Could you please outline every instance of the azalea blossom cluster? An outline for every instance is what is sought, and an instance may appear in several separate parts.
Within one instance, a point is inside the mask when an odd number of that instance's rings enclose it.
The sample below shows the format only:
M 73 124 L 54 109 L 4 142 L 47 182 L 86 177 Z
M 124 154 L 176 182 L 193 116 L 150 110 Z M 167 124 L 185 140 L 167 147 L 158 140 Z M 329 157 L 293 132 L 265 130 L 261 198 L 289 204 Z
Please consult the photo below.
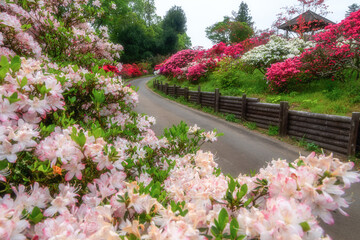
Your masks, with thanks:
M 320 78 L 343 79 L 343 75 L 344 69 L 350 69 L 356 72 L 360 72 L 359 63 L 359 33 L 360 11 L 358 11 L 353 13 L 338 24 L 327 26 L 323 32 L 321 32 L 314 36 L 315 46 L 307 49 L 297 58 L 288 59 L 284 62 L 274 63 L 268 70 L 266 74 L 271 87 L 277 90 L 286 90 L 288 83 L 295 82 L 307 81 Z M 291 67 L 289 70 L 289 63 Z
M 194 49 L 182 50 L 171 56 L 171 57 L 155 67 L 156 73 L 162 75 L 175 78 L 182 80 L 196 81 L 200 78 L 205 76 L 206 74 L 215 70 L 218 62 L 226 58 L 236 59 L 241 57 L 245 52 L 253 48 L 269 41 L 269 34 L 263 33 L 257 36 L 232 45 L 227 45 L 224 43 L 217 44 L 207 50 L 201 49 Z
M 273 63 L 282 61 L 286 59 L 291 58 L 298 56 L 307 48 L 313 47 L 316 45 L 311 41 L 304 42 L 304 40 L 297 38 L 290 39 L 288 40 L 276 35 L 272 35 L 269 42 L 263 45 L 258 46 L 247 52 L 242 56 L 241 60 L 245 63 L 250 65 L 264 72 L 265 69 L 269 67 Z
M 21 1 L 4 2 L 0 4 L 1 13 L 0 14 L 0 55 L 13 56 L 17 54 L 35 57 L 38 59 L 44 55 L 55 59 L 64 61 L 83 62 L 82 56 L 87 55 L 97 60 L 104 59 L 112 61 L 120 57 L 119 53 L 123 50 L 122 46 L 114 44 L 109 42 L 108 37 L 107 28 L 101 27 L 98 32 L 90 25 L 94 21 L 93 12 L 97 12 L 101 15 L 101 5 L 100 1 L 94 1 L 91 6 L 87 0 L 78 0 L 74 1 L 28 1 L 25 9 Z
M 139 77 L 143 75 L 148 73 L 148 72 L 143 66 L 139 64 L 134 63 L 132 64 L 123 64 L 120 73 L 121 76 L 126 79 L 126 78 L 130 78 Z
M 63 100 L 63 89 L 61 85 L 53 75 L 48 75 L 41 70 L 41 62 L 33 59 L 29 59 L 14 57 L 12 63 L 13 70 L 9 69 L 12 73 L 6 75 L 0 87 L 0 104 L 1 114 L 0 121 L 1 125 L 0 150 L 0 160 L 6 159 L 13 164 L 16 161 L 18 152 L 28 151 L 37 144 L 34 140 L 39 136 L 38 127 L 38 123 L 49 113 L 63 108 L 65 104 Z M 6 66 L 7 58 L 2 55 L 2 64 L 3 70 L 11 65 Z M 18 68 L 15 73 L 15 68 Z

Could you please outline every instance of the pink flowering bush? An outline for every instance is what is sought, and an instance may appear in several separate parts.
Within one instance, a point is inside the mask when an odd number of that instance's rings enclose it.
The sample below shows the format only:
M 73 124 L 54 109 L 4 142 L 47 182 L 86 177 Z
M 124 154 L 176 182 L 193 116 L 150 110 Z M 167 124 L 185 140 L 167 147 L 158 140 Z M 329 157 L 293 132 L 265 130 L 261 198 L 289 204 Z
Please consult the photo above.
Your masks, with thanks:
M 288 59 L 282 63 L 278 63 L 271 65 L 266 74 L 270 83 L 271 88 L 282 91 L 286 90 L 286 86 L 290 82 L 297 81 L 298 83 L 321 78 L 329 78 L 333 80 L 344 80 L 344 70 L 349 69 L 354 72 L 359 76 L 360 69 L 359 50 L 359 45 L 360 37 L 359 33 L 360 11 L 358 11 L 353 13 L 338 24 L 331 25 L 325 28 L 325 31 L 321 32 L 314 36 L 315 46 L 307 49 L 298 58 Z
M 232 45 L 227 45 L 224 43 L 220 43 L 207 50 L 200 49 L 194 50 L 183 50 L 173 55 L 162 63 L 155 67 L 155 74 L 159 74 L 165 76 L 179 79 L 180 81 L 187 80 L 194 82 L 214 71 L 217 66 L 217 63 L 227 58 L 236 59 L 240 58 L 245 52 L 259 45 L 264 44 L 268 41 L 270 35 L 266 33 L 263 33 L 259 36 L 257 36 Z
M 180 51 L 173 55 L 162 63 L 156 66 L 155 69 L 159 72 L 157 73 L 165 76 L 181 78 L 185 73 L 184 68 L 188 66 L 191 62 L 193 62 L 198 55 L 199 54 L 204 51 L 199 50 L 195 50 L 187 49 L 188 50 L 184 50 Z
M 0 3 L 0 55 L 13 56 L 17 54 L 29 56 L 39 59 L 42 55 L 47 56 L 56 61 L 60 61 L 75 62 L 87 66 L 91 65 L 96 61 L 100 63 L 100 60 L 112 61 L 120 57 L 119 53 L 123 50 L 121 45 L 117 45 L 109 42 L 107 30 L 105 27 L 100 27 L 97 31 L 90 25 L 94 20 L 95 14 L 102 14 L 101 2 L 97 0 L 91 3 L 87 0 L 65 1 L 27 1 L 25 5 L 22 1 L 15 1 Z

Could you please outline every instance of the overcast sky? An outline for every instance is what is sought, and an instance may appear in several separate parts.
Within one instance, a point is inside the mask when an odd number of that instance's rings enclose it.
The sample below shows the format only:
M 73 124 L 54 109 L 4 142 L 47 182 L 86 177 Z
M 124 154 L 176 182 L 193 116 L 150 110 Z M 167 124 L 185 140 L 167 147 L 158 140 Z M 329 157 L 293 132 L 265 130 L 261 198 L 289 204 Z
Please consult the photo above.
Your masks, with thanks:
M 158 15 L 163 17 L 172 6 L 181 6 L 185 13 L 187 18 L 187 33 L 191 38 L 193 46 L 201 46 L 208 48 L 213 45 L 210 40 L 207 39 L 205 33 L 205 28 L 219 21 L 223 21 L 223 16 L 231 16 L 231 11 L 237 11 L 242 0 L 155 0 Z M 269 28 L 276 19 L 276 14 L 280 12 L 282 7 L 293 5 L 299 2 L 295 0 L 243 0 L 248 6 L 256 28 L 261 30 Z M 340 22 L 345 17 L 345 13 L 350 5 L 354 3 L 360 4 L 359 0 L 325 0 L 325 4 L 329 5 L 329 10 L 333 13 L 331 13 L 325 17 L 336 23 Z

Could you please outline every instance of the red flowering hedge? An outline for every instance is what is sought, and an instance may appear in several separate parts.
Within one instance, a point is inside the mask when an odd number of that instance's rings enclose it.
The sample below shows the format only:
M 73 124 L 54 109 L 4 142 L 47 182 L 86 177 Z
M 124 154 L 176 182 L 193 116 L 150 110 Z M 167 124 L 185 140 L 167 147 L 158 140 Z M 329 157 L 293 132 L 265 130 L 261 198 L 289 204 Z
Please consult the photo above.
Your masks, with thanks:
M 155 67 L 156 73 L 169 77 L 173 77 L 182 80 L 196 81 L 200 78 L 204 76 L 209 72 L 213 71 L 219 61 L 226 57 L 235 58 L 233 59 L 239 58 L 247 51 L 259 45 L 264 44 L 269 40 L 270 33 L 262 33 L 260 36 L 245 40 L 239 43 L 231 45 L 227 45 L 224 43 L 220 43 L 207 50 L 193 50 L 189 49 L 180 51 L 173 55 L 162 63 Z
M 147 74 L 148 74 L 148 72 L 144 67 L 142 64 L 138 64 L 132 63 L 134 64 L 123 64 L 120 73 L 121 76 L 126 79 L 126 78 L 130 78 L 137 77 Z
M 266 75 L 272 89 L 279 91 L 285 91 L 290 83 L 304 81 L 308 81 L 323 78 L 330 78 L 333 80 L 341 80 L 344 78 L 343 74 L 345 69 L 351 69 L 359 74 L 360 70 L 360 10 L 353 13 L 338 24 L 331 25 L 325 28 L 325 31 L 314 36 L 314 41 L 316 42 L 316 46 L 305 51 L 297 58 L 287 59 L 286 61 L 274 64 L 268 69 Z

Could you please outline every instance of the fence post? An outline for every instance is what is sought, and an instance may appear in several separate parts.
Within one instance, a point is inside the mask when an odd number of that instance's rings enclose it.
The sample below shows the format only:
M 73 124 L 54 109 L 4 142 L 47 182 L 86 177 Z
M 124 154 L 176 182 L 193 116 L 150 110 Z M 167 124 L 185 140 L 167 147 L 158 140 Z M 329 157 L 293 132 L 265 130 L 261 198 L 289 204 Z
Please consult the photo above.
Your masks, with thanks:
M 284 101 L 281 101 L 280 104 L 279 121 L 279 135 L 281 136 L 285 136 L 287 135 L 288 125 L 288 114 L 289 106 L 288 102 Z
M 215 95 L 214 110 L 215 112 L 219 112 L 219 105 L 220 97 L 220 93 L 218 88 L 216 88 L 215 91 Z
M 201 105 L 201 88 L 202 87 L 198 86 L 198 96 L 197 103 Z
M 168 83 L 165 83 L 165 94 L 168 95 Z
M 177 98 L 177 87 L 175 83 L 174 86 L 174 97 Z
M 189 101 L 189 89 L 190 88 L 186 87 L 184 89 L 184 96 L 186 101 Z
M 358 112 L 353 112 L 352 114 L 350 130 L 350 133 L 348 147 L 348 156 L 354 156 L 356 153 L 356 149 L 357 141 L 359 130 L 359 125 L 360 113 Z
M 156 88 L 156 78 L 153 82 L 153 88 Z
M 242 105 L 241 116 L 242 120 L 246 120 L 246 115 L 247 103 L 246 94 L 243 94 L 242 99 Z
M 164 89 L 165 87 L 162 81 L 161 82 L 161 91 L 164 92 Z

